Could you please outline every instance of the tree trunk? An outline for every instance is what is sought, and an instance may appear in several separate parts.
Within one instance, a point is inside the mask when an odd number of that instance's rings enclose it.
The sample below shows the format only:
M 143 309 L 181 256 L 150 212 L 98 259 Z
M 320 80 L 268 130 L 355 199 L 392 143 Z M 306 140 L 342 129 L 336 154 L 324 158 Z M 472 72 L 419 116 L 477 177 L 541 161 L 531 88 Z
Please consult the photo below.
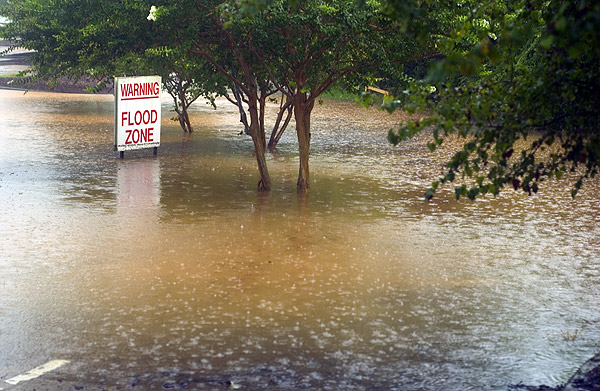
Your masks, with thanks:
M 186 106 L 183 106 L 180 112 L 178 112 L 178 117 L 180 125 L 185 133 L 192 133 L 193 131 L 189 117 L 188 111 Z
M 250 126 L 250 132 L 253 142 L 258 166 L 260 178 L 258 185 L 258 191 L 263 192 L 271 191 L 272 187 L 265 156 L 266 144 L 266 140 L 264 130 L 261 129 L 257 104 L 257 100 L 250 98 L 249 101 Z
M 261 179 L 259 181 L 256 189 L 260 192 L 267 192 L 271 191 L 272 187 L 270 178 L 267 166 L 265 157 L 264 148 L 260 153 L 255 146 L 256 155 L 257 159 L 258 166 Z
M 309 161 L 310 149 L 310 140 L 311 136 L 310 129 L 310 117 L 312 109 L 314 105 L 314 101 L 306 102 L 306 93 L 297 93 L 294 105 L 294 111 L 299 149 L 299 155 L 300 161 L 297 188 L 297 193 L 307 193 L 310 189 Z
M 177 114 L 177 119 L 184 133 L 189 133 L 194 132 L 189 118 L 188 109 L 191 104 L 195 99 L 190 102 L 188 102 L 186 95 L 187 87 L 184 87 L 183 81 L 179 79 L 177 80 L 169 79 L 171 80 L 167 80 L 167 89 L 174 102 L 174 109 Z
M 265 192 L 271 190 L 271 182 L 267 167 L 265 156 L 266 144 L 264 128 L 260 129 L 260 120 L 258 110 L 258 89 L 255 77 L 250 66 L 246 61 L 239 48 L 228 30 L 222 28 L 221 21 L 214 15 L 210 15 L 216 25 L 220 27 L 220 31 L 225 39 L 227 44 L 238 63 L 243 74 L 243 79 L 238 78 L 235 72 L 229 72 L 214 59 L 201 44 L 195 43 L 200 54 L 204 56 L 220 73 L 226 77 L 245 94 L 248 100 L 248 112 L 250 116 L 250 134 L 252 138 L 259 170 L 260 178 L 258 185 L 258 191 Z
M 186 91 L 184 90 L 179 93 L 180 97 L 181 107 L 181 112 L 178 112 L 180 125 L 185 132 L 192 133 L 193 129 L 189 118 L 188 109 L 190 105 L 186 98 Z
M 177 114 L 177 119 L 184 133 L 192 133 L 193 131 L 189 117 L 188 110 L 187 112 L 187 107 L 183 106 L 182 107 L 181 109 L 177 108 L 175 110 Z

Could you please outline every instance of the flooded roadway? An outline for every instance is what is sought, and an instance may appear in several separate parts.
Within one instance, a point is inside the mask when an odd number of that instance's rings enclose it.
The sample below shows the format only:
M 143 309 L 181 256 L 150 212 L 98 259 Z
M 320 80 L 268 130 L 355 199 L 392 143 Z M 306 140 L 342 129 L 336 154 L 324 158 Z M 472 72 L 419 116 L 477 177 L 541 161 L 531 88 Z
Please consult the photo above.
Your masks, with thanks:
M 577 367 L 600 350 L 600 183 L 589 183 L 573 202 L 566 183 L 558 183 L 532 197 L 509 191 L 499 197 L 456 202 L 450 189 L 425 205 L 421 194 L 439 172 L 444 155 L 430 155 L 424 138 L 393 147 L 385 140 L 386 131 L 400 120 L 344 102 L 329 101 L 315 109 L 313 120 L 310 199 L 300 198 L 294 193 L 298 161 L 293 131 L 288 132 L 268 162 L 275 190 L 267 197 L 256 193 L 258 177 L 250 138 L 241 135 L 235 108 L 222 102 L 218 111 L 197 103 L 192 114 L 197 133 L 186 137 L 168 117 L 169 101 L 164 101 L 162 143 L 156 159 L 150 150 L 128 153 L 122 162 L 113 151 L 113 97 L 0 91 L 0 388 L 29 390 L 26 384 L 14 386 L 1 382 L 53 359 L 70 361 L 45 377 L 49 389 L 189 389 L 456 390 L 505 389 L 511 384 L 563 384 Z

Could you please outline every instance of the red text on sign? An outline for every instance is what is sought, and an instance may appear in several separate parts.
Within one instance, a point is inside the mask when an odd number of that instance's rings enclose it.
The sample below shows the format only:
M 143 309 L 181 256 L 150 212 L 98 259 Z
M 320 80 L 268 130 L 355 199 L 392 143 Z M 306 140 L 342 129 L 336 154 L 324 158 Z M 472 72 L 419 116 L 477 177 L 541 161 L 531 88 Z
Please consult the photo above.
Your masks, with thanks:
M 149 128 L 131 129 L 126 130 L 127 137 L 125 143 L 126 145 L 147 142 L 154 142 L 153 135 L 154 127 Z
M 145 110 L 143 111 L 136 111 L 132 117 L 131 112 L 122 112 L 121 117 L 122 122 L 121 126 L 129 125 L 127 126 L 139 125 L 143 124 L 146 125 L 156 122 L 158 117 L 156 110 Z
M 146 97 L 150 96 L 152 97 L 157 96 L 160 92 L 160 84 L 157 82 L 151 83 L 150 81 L 145 83 L 138 83 L 124 84 L 120 84 L 121 94 L 122 97 Z

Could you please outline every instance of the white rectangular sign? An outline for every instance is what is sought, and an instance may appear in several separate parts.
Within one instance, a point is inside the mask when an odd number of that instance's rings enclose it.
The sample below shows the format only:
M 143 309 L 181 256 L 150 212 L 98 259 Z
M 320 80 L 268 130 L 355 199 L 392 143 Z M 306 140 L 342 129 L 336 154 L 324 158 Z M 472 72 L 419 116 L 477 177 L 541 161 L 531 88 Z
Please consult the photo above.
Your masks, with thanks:
M 156 147 L 160 146 L 161 118 L 161 101 L 160 97 L 161 87 L 161 76 L 144 76 L 142 77 L 116 77 L 114 83 L 115 93 L 115 150 L 122 151 Z

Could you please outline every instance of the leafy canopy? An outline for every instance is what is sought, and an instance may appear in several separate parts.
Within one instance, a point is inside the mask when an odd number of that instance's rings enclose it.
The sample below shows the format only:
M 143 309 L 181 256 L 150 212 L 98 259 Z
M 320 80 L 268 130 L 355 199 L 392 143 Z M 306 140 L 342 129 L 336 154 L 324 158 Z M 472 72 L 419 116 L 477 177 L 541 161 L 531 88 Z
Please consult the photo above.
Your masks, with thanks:
M 570 2 L 533 0 L 524 2 L 510 0 L 483 5 L 472 2 L 454 6 L 442 14 L 452 15 L 453 28 L 450 33 L 438 37 L 436 45 L 446 57 L 431 69 L 424 83 L 436 85 L 436 94 L 418 86 L 413 89 L 407 109 L 411 111 L 430 110 L 431 115 L 410 123 L 389 135 L 390 142 L 396 144 L 426 129 L 432 132 L 433 139 L 429 146 L 432 151 L 441 146 L 449 136 L 464 138 L 463 148 L 455 153 L 446 166 L 443 175 L 426 191 L 425 198 L 431 199 L 442 183 L 462 181 L 455 189 L 456 197 L 467 196 L 472 199 L 487 193 L 497 194 L 506 186 L 531 194 L 538 191 L 542 183 L 551 178 L 560 178 L 566 173 L 575 178 L 572 193 L 573 198 L 586 179 L 597 175 L 600 155 L 600 4 L 592 0 Z M 388 5 L 400 15 L 406 15 L 406 10 L 391 1 Z M 385 106 L 391 111 L 398 106 L 398 101 L 388 101 Z M 420 5 L 427 7 L 435 2 L 423 0 Z

